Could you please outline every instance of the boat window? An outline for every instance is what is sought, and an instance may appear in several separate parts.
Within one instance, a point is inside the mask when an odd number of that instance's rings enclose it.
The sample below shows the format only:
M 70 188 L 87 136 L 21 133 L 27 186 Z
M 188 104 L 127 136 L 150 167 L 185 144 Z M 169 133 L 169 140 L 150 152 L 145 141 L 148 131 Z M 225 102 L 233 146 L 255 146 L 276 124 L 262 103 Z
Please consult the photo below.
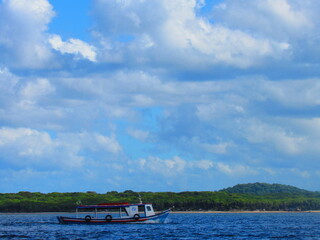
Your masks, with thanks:
M 121 211 L 122 215 L 129 216 L 128 212 L 127 212 L 126 208 L 122 207 L 121 206 Z
M 140 212 L 144 212 L 144 206 L 138 206 L 138 211 Z
M 149 206 L 146 207 L 147 211 L 152 211 L 151 207 Z

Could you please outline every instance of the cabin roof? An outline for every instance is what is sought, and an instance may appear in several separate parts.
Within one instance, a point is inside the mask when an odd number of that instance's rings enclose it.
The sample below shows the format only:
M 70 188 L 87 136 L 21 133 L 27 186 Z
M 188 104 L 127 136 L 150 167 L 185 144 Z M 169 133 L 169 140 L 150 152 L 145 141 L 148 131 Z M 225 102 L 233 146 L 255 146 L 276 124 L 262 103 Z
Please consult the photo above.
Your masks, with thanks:
M 80 205 L 76 207 L 77 209 L 92 208 L 109 209 L 122 207 L 137 206 L 143 206 L 149 204 L 147 203 L 132 204 L 125 202 L 123 203 L 102 203 L 94 205 Z

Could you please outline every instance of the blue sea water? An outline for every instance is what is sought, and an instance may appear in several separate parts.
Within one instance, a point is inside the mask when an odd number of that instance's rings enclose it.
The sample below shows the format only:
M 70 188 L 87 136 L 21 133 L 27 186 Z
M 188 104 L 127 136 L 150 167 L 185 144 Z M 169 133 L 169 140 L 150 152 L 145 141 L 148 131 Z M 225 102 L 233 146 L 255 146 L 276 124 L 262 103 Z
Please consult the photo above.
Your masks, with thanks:
M 0 239 L 83 239 L 189 239 L 279 239 L 320 239 L 320 213 L 224 213 L 208 214 L 170 214 L 167 223 L 163 224 L 120 224 L 98 225 L 59 225 L 55 214 L 0 214 Z M 73 216 L 69 214 L 63 214 L 67 215 Z

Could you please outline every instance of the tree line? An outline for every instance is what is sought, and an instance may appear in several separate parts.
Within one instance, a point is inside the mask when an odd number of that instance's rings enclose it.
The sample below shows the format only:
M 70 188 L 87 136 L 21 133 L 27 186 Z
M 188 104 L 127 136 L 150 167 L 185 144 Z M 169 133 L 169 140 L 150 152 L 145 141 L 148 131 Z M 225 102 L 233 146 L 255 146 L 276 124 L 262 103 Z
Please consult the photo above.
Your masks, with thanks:
M 199 192 L 195 191 L 182 192 L 178 193 L 172 192 L 136 192 L 129 190 L 122 192 L 113 191 L 105 193 L 87 192 L 75 192 L 61 193 L 55 192 L 51 193 L 29 192 L 23 191 L 16 193 L 0 193 L 0 212 L 50 212 L 73 211 L 76 205 L 86 204 L 85 205 L 104 203 L 126 202 L 133 203 L 139 203 L 139 194 L 144 203 L 153 203 L 156 210 L 162 210 L 173 207 L 177 211 L 205 211 L 209 210 L 218 211 L 245 210 L 316 210 L 320 209 L 320 193 L 316 192 L 282 192 L 263 194 L 234 193 L 229 191 L 219 191 L 215 192 L 209 191 L 203 191 Z

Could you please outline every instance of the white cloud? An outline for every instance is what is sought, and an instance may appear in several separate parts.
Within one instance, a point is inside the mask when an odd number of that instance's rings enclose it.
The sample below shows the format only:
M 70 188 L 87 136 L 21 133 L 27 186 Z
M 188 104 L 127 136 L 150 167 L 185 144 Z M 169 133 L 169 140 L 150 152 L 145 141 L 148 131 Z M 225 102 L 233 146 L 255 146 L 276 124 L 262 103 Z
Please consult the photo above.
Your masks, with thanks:
M 161 141 L 164 135 L 169 145 L 174 143 L 174 148 L 188 148 L 194 152 L 209 152 L 217 154 L 225 154 L 243 147 L 243 141 L 248 141 L 257 147 L 265 145 L 276 151 L 294 156 L 303 154 L 307 152 L 316 152 L 319 134 L 310 134 L 317 124 L 315 119 L 302 121 L 292 116 L 285 116 L 286 111 L 302 111 L 304 107 L 317 107 L 320 100 L 317 93 L 318 85 L 318 79 L 302 80 L 290 80 L 279 82 L 257 79 L 246 79 L 215 82 L 206 81 L 200 82 L 191 82 L 165 81 L 158 77 L 141 71 L 127 72 L 121 71 L 111 74 L 106 78 L 99 76 L 95 76 L 83 78 L 74 78 L 46 79 L 42 78 L 30 79 L 19 79 L 6 70 L 2 70 L 0 89 L 1 93 L 0 98 L 6 98 L 0 104 L 1 120 L 11 126 L 26 126 L 30 128 L 58 130 L 81 128 L 102 114 L 104 121 L 111 123 L 115 119 L 126 119 L 125 128 L 128 134 L 143 141 L 152 135 L 153 140 Z M 163 110 L 153 124 L 155 128 L 146 128 L 142 122 L 148 116 L 134 108 L 146 107 L 145 102 L 137 100 L 136 96 L 143 96 L 147 99 L 152 99 L 152 104 L 147 105 L 147 109 L 160 106 Z M 111 136 L 104 140 L 109 141 L 110 151 L 114 153 L 120 152 L 121 147 L 116 142 L 116 138 Z M 266 105 L 272 99 L 270 108 L 283 107 L 281 116 L 271 116 Z M 139 124 L 134 128 L 130 127 L 131 120 Z M 166 121 L 167 128 L 162 128 L 161 120 Z M 92 142 L 98 143 L 97 139 L 92 137 Z M 183 106 L 188 106 L 186 113 Z
M 257 33 L 277 39 L 288 40 L 292 38 L 292 37 L 301 39 L 308 35 L 312 34 L 315 28 L 315 21 L 319 21 L 315 17 L 316 13 L 318 10 L 318 5 L 317 1 L 311 0 L 312 1 L 286 0 L 280 0 L 276 1 L 270 0 L 263 1 L 259 0 L 245 0 L 233 1 L 227 0 L 214 8 L 213 17 L 216 21 L 220 21 L 229 26 L 253 31 Z
M 46 0 L 4 0 L 0 5 L 0 36 L 1 62 L 11 67 L 36 68 L 40 68 L 46 66 L 52 57 L 45 33 L 48 24 L 55 14 L 50 3 Z
M 203 144 L 203 147 L 206 151 L 217 154 L 223 154 L 227 153 L 227 149 L 230 145 L 231 147 L 231 143 L 225 142 L 221 143 L 213 144 Z
M 59 147 L 56 141 L 53 140 L 48 133 L 28 128 L 0 128 L 0 146 L 1 152 L 0 157 L 2 166 L 11 166 L 8 168 L 33 168 L 38 169 L 49 168 L 54 169 L 72 166 L 78 167 L 82 164 L 82 158 L 70 153 L 70 149 L 66 150 Z
M 87 151 L 102 151 L 103 154 L 117 154 L 121 151 L 121 147 L 113 136 L 109 137 L 100 134 L 78 133 L 59 134 L 56 138 L 52 138 L 47 132 L 28 128 L 0 128 L 0 157 L 2 164 L 11 165 L 22 167 L 28 167 L 34 169 L 40 169 L 45 166 L 54 169 L 73 167 L 82 167 L 86 160 L 83 155 Z
M 318 93 L 320 90 L 320 85 L 319 78 L 315 78 L 311 79 L 284 80 L 279 82 L 273 81 L 264 81 L 260 82 L 261 89 L 256 93 L 262 94 L 266 97 L 275 101 L 279 101 L 282 104 L 288 107 L 309 107 L 316 106 L 320 104 L 320 97 Z
M 292 132 L 284 126 L 274 125 L 255 120 L 250 120 L 245 123 L 241 123 L 244 131 L 244 137 L 246 137 L 249 142 L 253 143 L 257 143 L 271 145 L 272 148 L 290 155 L 294 155 L 299 154 L 303 152 L 303 148 L 305 145 L 306 140 L 304 136 L 301 136 Z
M 216 163 L 215 164 L 217 170 L 223 173 L 228 175 L 237 176 L 254 175 L 258 174 L 258 172 L 250 167 L 248 166 L 243 165 L 239 164 L 233 164 L 231 165 L 220 162 Z
M 150 171 L 162 174 L 166 176 L 173 176 L 175 175 L 183 172 L 187 164 L 188 163 L 184 160 L 176 156 L 171 159 L 168 159 L 164 160 L 157 157 L 149 157 L 146 159 L 139 159 L 139 164 L 141 168 Z
M 4 126 L 18 126 L 34 128 L 41 128 L 46 127 L 50 129 L 56 129 L 62 127 L 56 122 L 58 119 L 62 119 L 66 111 L 66 106 L 61 105 L 61 100 L 56 100 L 57 88 L 52 81 L 45 78 L 29 78 L 19 77 L 14 75 L 5 69 L 0 75 L 0 120 Z
M 134 61 L 140 62 L 141 59 L 146 62 L 171 64 L 190 68 L 193 67 L 200 68 L 222 63 L 242 68 L 246 68 L 257 64 L 267 57 L 275 57 L 280 56 L 286 52 L 289 46 L 285 41 L 274 41 L 267 38 L 258 38 L 243 31 L 233 29 L 217 24 L 213 24 L 203 18 L 196 15 L 196 10 L 199 6 L 197 0 L 187 1 L 180 0 L 176 1 L 151 1 L 139 1 L 113 2 L 101 0 L 95 2 L 95 10 L 94 12 L 97 17 L 100 32 L 99 37 L 104 36 L 106 40 L 101 42 L 108 42 L 108 47 L 105 54 L 109 55 L 111 51 L 120 52 L 120 55 L 125 56 Z M 123 35 L 127 35 L 132 36 L 131 42 L 122 44 L 118 40 Z M 105 14 L 106 9 L 112 9 L 112 14 Z M 121 49 L 126 48 L 126 53 Z M 146 43 L 141 45 L 142 42 Z
M 263 8 L 267 11 L 271 13 L 278 18 L 282 20 L 281 22 L 297 30 L 301 29 L 307 26 L 311 25 L 311 23 L 308 18 L 305 14 L 301 9 L 293 9 L 293 8 L 287 0 L 282 0 L 278 1 L 266 0 L 264 5 L 261 1 L 262 5 L 261 8 Z
M 201 54 L 208 61 L 212 64 L 219 63 L 224 63 L 242 68 L 246 68 L 257 64 L 257 62 L 265 57 L 277 55 L 282 52 L 288 49 L 289 45 L 284 42 L 277 43 L 266 39 L 259 39 L 239 30 L 232 30 L 222 26 L 214 25 L 201 19 L 196 17 L 194 11 L 193 14 L 189 14 L 185 17 L 178 15 L 169 19 L 165 25 L 165 33 L 168 37 L 166 40 L 172 48 L 191 50 L 196 50 L 195 54 Z M 188 9 L 193 11 L 193 8 Z
M 189 165 L 205 170 L 207 170 L 214 167 L 214 162 L 210 160 L 198 160 L 200 161 L 193 162 L 189 162 Z
M 115 136 L 113 135 L 109 137 L 96 133 L 90 133 L 86 132 L 84 133 L 80 133 L 79 135 L 81 142 L 82 148 L 89 148 L 93 150 L 97 150 L 101 149 L 108 152 L 116 154 L 120 152 L 121 152 L 122 148 L 118 141 L 117 141 Z
M 45 97 L 55 91 L 55 87 L 46 79 L 38 79 L 34 82 L 29 82 L 22 88 L 20 92 L 22 100 L 23 101 L 29 101 L 33 102 L 33 101 L 38 99 L 44 96 Z
M 40 156 L 45 154 L 47 146 L 52 144 L 51 138 L 47 133 L 43 133 L 32 129 L 24 128 L 13 129 L 11 128 L 0 128 L 0 147 L 9 147 L 14 144 L 17 148 L 13 151 L 18 150 L 17 153 L 18 156 L 26 155 L 33 156 Z
M 64 43 L 59 35 L 52 35 L 48 40 L 52 47 L 54 49 L 62 53 L 63 54 L 67 53 L 70 54 L 75 54 L 76 56 L 80 56 L 85 59 L 88 59 L 89 61 L 96 62 L 96 48 L 90 45 L 89 44 L 78 39 L 70 39 Z
M 17 14 L 23 14 L 29 17 L 33 22 L 37 22 L 40 26 L 40 30 L 46 30 L 47 28 L 46 24 L 50 22 L 52 17 L 54 16 L 54 11 L 53 13 L 52 7 L 48 1 L 44 0 L 3 0 L 3 4 Z
M 0 103 L 0 166 L 7 169 L 24 169 L 27 176 L 52 169 L 72 178 L 71 167 L 82 174 L 87 182 L 97 181 L 106 174 L 120 177 L 112 185 L 125 180 L 128 170 L 127 165 L 151 176 L 158 175 L 161 184 L 171 177 L 177 176 L 179 184 L 198 181 L 218 175 L 229 179 L 233 177 L 248 179 L 250 175 L 260 177 L 265 174 L 273 179 L 280 179 L 286 170 L 287 175 L 307 179 L 313 179 L 310 169 L 318 167 L 320 128 L 319 120 L 320 88 L 318 74 L 319 46 L 319 1 L 280 0 L 276 1 L 251 0 L 225 1 L 214 10 L 211 20 L 201 11 L 206 1 L 164 0 L 145 1 L 125 0 L 93 0 L 94 9 L 91 13 L 96 22 L 92 24 L 94 41 L 88 42 L 52 33 L 48 27 L 55 13 L 47 0 L 3 0 L 0 4 L 0 67 Z M 32 69 L 50 67 L 50 72 Z M 147 147 L 135 140 L 149 141 Z M 256 77 L 251 73 L 258 73 L 262 77 Z M 131 155 L 139 161 L 130 160 Z M 280 79 L 284 74 L 288 79 Z M 89 61 L 76 61 L 82 58 Z M 303 77 L 297 79 L 296 73 Z
M 207 103 L 199 104 L 197 107 L 197 115 L 201 120 L 206 121 L 211 121 L 215 119 L 223 118 L 227 116 L 237 115 L 241 115 L 245 113 L 245 109 L 247 104 L 247 100 L 240 96 L 230 96 L 226 95 L 228 96 L 222 96 L 223 99 L 214 99 L 214 102 L 210 103 L 206 102 Z
M 1 69 L 0 67 L 0 100 L 1 98 L 0 105 L 0 109 L 1 111 L 1 106 L 7 104 L 12 101 L 12 97 L 15 93 L 15 88 L 18 82 L 19 82 L 19 78 L 10 72 L 8 69 L 5 68 Z
M 298 131 L 296 125 L 288 125 L 290 116 L 270 116 L 270 112 L 276 107 L 283 107 L 281 115 L 294 110 L 300 111 L 304 106 L 317 107 L 319 100 L 317 79 L 293 80 L 288 80 L 280 82 L 265 80 L 259 78 L 239 79 L 217 82 L 204 81 L 200 82 L 181 82 L 175 81 L 167 82 L 145 72 L 125 72 L 121 71 L 110 76 L 106 79 L 100 77 L 83 79 L 66 79 L 67 86 L 78 90 L 81 97 L 87 95 L 90 100 L 94 94 L 95 102 L 103 101 L 101 105 L 110 118 L 125 118 L 129 121 L 137 121 L 138 113 L 131 107 L 146 107 L 145 103 L 137 101 L 136 96 L 143 96 L 147 99 L 152 99 L 152 103 L 148 107 L 160 106 L 171 111 L 165 111 L 173 116 L 163 117 L 168 124 L 178 131 L 186 132 L 195 128 L 198 124 L 205 125 L 207 133 L 203 132 L 199 128 L 193 137 L 181 138 L 181 146 L 185 145 L 187 141 L 194 148 L 199 148 L 219 154 L 227 153 L 231 144 L 230 139 L 237 138 L 258 144 L 266 144 L 273 149 L 285 154 L 294 155 L 303 153 L 307 142 L 315 142 L 316 136 L 306 138 L 309 134 L 302 129 Z M 183 110 L 178 108 L 187 104 L 195 107 L 195 112 L 182 113 L 185 130 L 178 124 L 172 122 L 177 120 L 174 114 Z M 138 131 L 132 128 L 127 128 L 129 134 L 139 139 L 146 139 L 147 133 Z M 193 122 L 185 118 L 185 114 L 192 116 L 195 115 L 200 122 Z M 236 148 L 244 144 L 235 142 L 232 146 Z M 216 128 L 219 134 L 210 136 L 215 130 Z M 220 138 L 221 130 L 225 137 Z M 86 103 L 90 104 L 91 100 Z
M 80 169 L 88 161 L 115 164 L 119 155 L 127 153 L 127 147 L 121 143 L 121 137 L 111 134 L 107 136 L 99 131 L 102 123 L 113 132 L 127 131 L 128 134 L 143 141 L 152 136 L 152 147 L 159 147 L 157 156 L 150 148 L 144 153 L 155 157 L 146 157 L 141 159 L 139 166 L 148 173 L 158 172 L 163 177 L 179 175 L 187 176 L 191 172 L 217 171 L 229 176 L 233 174 L 243 177 L 255 174 L 264 168 L 274 172 L 273 178 L 280 175 L 273 166 L 275 162 L 283 167 L 301 167 L 301 171 L 308 171 L 309 166 L 302 163 L 301 158 L 316 167 L 316 159 L 319 153 L 319 122 L 317 118 L 305 116 L 304 118 L 286 115 L 286 111 L 299 110 L 304 111 L 303 106 L 314 107 L 317 114 L 318 98 L 317 91 L 318 79 L 290 80 L 279 82 L 258 78 L 239 79 L 216 82 L 212 81 L 194 82 L 165 81 L 160 76 L 140 71 L 120 71 L 104 77 L 95 75 L 82 78 L 18 78 L 5 69 L 1 69 L 0 97 L 6 96 L 1 106 L 1 120 L 12 132 L 19 133 L 14 126 L 27 126 L 23 128 L 31 132 L 30 136 L 26 134 L 26 130 L 20 132 L 21 140 L 10 140 L 2 134 L 2 140 L 7 139 L 6 144 L 1 144 L 2 162 L 6 165 L 27 166 L 35 169 L 49 165 L 54 169 L 67 168 L 72 165 L 76 166 Z M 147 107 L 134 99 L 138 94 L 153 99 L 153 104 Z M 262 104 L 267 104 L 272 99 L 271 107 L 284 107 L 279 117 Z M 54 138 L 48 135 L 49 141 L 41 147 L 36 144 L 42 143 L 47 129 L 55 129 Z M 162 108 L 155 117 L 150 115 L 153 106 Z M 112 169 L 120 169 L 123 163 L 112 165 Z M 60 164 L 59 155 L 69 160 Z M 45 124 L 56 124 L 61 128 L 52 128 Z M 185 161 L 186 152 L 194 159 Z M 216 163 L 217 153 L 222 160 L 220 164 Z M 230 164 L 230 160 L 236 156 L 236 163 Z M 115 118 L 120 118 L 123 124 L 118 124 Z M 25 100 L 33 104 L 20 104 Z M 178 153 L 182 157 L 169 157 Z M 11 164 L 9 159 L 16 159 Z M 258 159 L 254 164 L 251 159 Z M 277 158 L 269 157 L 277 154 Z M 27 159 L 23 163 L 22 156 Z M 38 127 L 33 127 L 36 121 Z M 107 124 L 115 125 L 110 128 Z M 56 114 L 60 116 L 59 122 Z
M 190 169 L 195 169 L 208 170 L 214 167 L 214 163 L 210 160 L 187 161 L 177 156 L 175 156 L 170 159 L 162 159 L 158 157 L 149 156 L 148 158 L 142 158 L 138 160 L 138 162 L 140 166 L 143 170 L 149 171 L 161 174 L 165 176 L 176 176 L 186 174 L 187 170 Z
M 140 129 L 129 128 L 128 130 L 127 128 L 127 133 L 131 136 L 139 140 L 144 141 L 148 139 L 149 137 L 149 133 L 148 131 L 138 130 Z

